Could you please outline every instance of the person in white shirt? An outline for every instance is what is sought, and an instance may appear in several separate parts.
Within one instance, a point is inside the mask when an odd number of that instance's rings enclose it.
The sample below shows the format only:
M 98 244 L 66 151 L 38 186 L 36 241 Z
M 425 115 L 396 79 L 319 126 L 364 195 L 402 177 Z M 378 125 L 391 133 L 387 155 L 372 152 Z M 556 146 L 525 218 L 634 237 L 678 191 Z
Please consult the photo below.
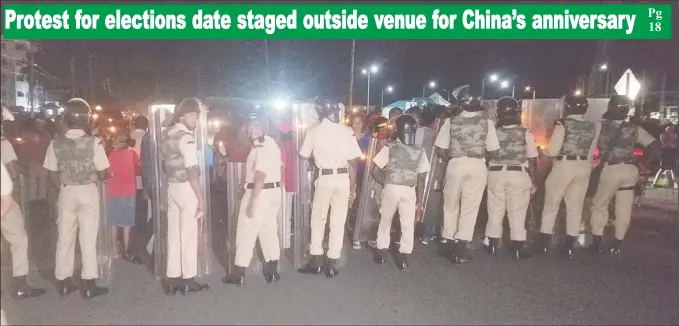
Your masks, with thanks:
M 521 126 L 521 112 L 520 105 L 514 98 L 504 97 L 499 99 L 496 105 L 498 127 L 496 131 L 501 149 L 490 157 L 489 164 L 487 207 L 488 213 L 488 219 L 485 233 L 488 240 L 487 253 L 496 254 L 503 231 L 503 223 L 505 214 L 507 214 L 510 228 L 510 242 L 508 246 L 513 258 L 517 260 L 529 258 L 531 255 L 525 247 L 526 235 L 525 222 L 530 200 L 536 189 L 534 179 L 536 173 L 538 152 L 534 138 L 530 130 Z
M 245 191 L 242 198 L 237 221 L 235 259 L 236 270 L 234 274 L 226 277 L 221 281 L 239 286 L 245 283 L 245 270 L 250 265 L 256 240 L 259 239 L 260 244 L 264 258 L 264 272 L 265 280 L 269 283 L 277 282 L 280 278 L 278 271 L 278 262 L 280 258 L 280 248 L 278 234 L 278 213 L 281 207 L 282 197 L 281 169 L 283 165 L 280 148 L 273 138 L 265 134 L 263 124 L 266 119 L 259 114 L 253 112 L 248 128 L 248 132 L 252 146 L 246 162 L 246 178 Z
M 591 173 L 591 163 L 601 128 L 601 123 L 585 121 L 584 116 L 588 109 L 588 102 L 586 97 L 569 95 L 564 98 L 564 111 L 566 118 L 562 120 L 557 120 L 547 152 L 554 160 L 551 172 L 545 182 L 545 192 L 540 231 L 540 236 L 537 242 L 537 253 L 547 252 L 550 238 L 553 232 L 557 214 L 562 200 L 565 200 L 566 208 L 566 237 L 561 252 L 567 258 L 572 258 L 574 246 L 581 229 L 583 207 Z
M 456 90 L 459 104 L 463 110 L 460 114 L 446 119 L 441 127 L 434 144 L 438 149 L 439 155 L 449 159 L 446 171 L 446 179 L 443 194 L 444 199 L 443 210 L 444 211 L 442 237 L 447 240 L 447 253 L 452 261 L 457 264 L 462 264 L 471 261 L 466 251 L 467 243 L 472 240 L 475 226 L 480 205 L 488 179 L 488 171 L 486 165 L 486 154 L 500 149 L 499 143 L 493 122 L 484 116 L 484 109 L 481 105 L 480 99 L 471 95 L 469 91 L 469 86 L 464 86 L 460 91 Z
M 311 234 L 310 253 L 312 257 L 308 264 L 298 271 L 305 274 L 319 274 L 324 267 L 327 278 L 332 278 L 338 274 L 336 262 L 340 257 L 344 240 L 345 224 L 349 207 L 353 202 L 356 196 L 356 163 L 360 158 L 362 153 L 356 141 L 351 128 L 338 123 L 340 110 L 339 103 L 329 100 L 317 100 L 315 104 L 315 110 L 321 121 L 308 129 L 299 152 L 300 157 L 307 159 L 312 156 L 319 172 L 313 197 L 311 217 Z M 323 244 L 329 208 L 330 210 L 330 232 L 328 244 L 327 259 L 325 266 L 322 265 L 324 251 Z

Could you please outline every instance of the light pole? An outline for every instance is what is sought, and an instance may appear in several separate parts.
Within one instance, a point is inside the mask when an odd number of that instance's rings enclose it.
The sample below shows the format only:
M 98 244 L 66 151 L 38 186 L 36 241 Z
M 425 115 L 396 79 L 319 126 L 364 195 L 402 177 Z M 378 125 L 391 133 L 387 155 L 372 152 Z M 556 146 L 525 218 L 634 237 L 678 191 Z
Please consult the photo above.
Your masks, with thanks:
M 608 63 L 604 63 L 599 67 L 599 71 L 604 72 L 605 72 L 605 96 L 608 96 L 609 92 L 610 74 L 609 68 L 607 64 Z
M 366 111 L 370 110 L 369 109 L 370 99 L 370 86 L 371 76 L 372 74 L 377 72 L 378 70 L 378 66 L 376 65 L 372 65 L 367 69 L 363 69 L 362 72 L 365 75 L 367 75 L 367 100 Z
M 535 89 L 530 86 L 526 86 L 525 89 L 526 92 L 528 92 L 532 91 L 532 100 L 535 100 L 536 98 L 536 96 Z
M 490 82 L 494 82 L 498 80 L 498 78 L 497 74 L 491 74 L 488 78 L 488 79 Z M 484 77 L 482 80 L 482 85 L 481 96 L 483 99 L 484 95 L 485 87 L 485 82 L 486 78 Z
M 506 80 L 503 80 L 500 85 L 502 89 L 509 87 L 510 82 Z M 512 98 L 514 98 L 515 94 L 515 87 L 514 83 L 511 83 L 512 89 Z
M 423 85 L 422 94 L 423 99 L 425 96 L 426 87 L 428 86 L 432 89 L 435 89 L 437 85 L 436 81 L 429 81 L 428 83 Z
M 384 106 L 384 95 L 385 89 L 390 95 L 393 91 L 393 87 L 391 86 L 387 86 L 386 88 L 382 89 L 381 96 L 381 108 L 385 107 Z

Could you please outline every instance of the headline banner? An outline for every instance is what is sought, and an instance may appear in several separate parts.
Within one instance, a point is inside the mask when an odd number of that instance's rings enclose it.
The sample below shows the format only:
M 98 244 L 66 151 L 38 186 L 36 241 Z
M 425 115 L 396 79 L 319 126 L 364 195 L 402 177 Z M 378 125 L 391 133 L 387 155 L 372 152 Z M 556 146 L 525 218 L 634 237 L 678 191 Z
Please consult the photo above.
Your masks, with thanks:
M 4 39 L 276 39 L 671 39 L 673 29 L 671 4 L 408 4 L 171 4 L 2 4 Z

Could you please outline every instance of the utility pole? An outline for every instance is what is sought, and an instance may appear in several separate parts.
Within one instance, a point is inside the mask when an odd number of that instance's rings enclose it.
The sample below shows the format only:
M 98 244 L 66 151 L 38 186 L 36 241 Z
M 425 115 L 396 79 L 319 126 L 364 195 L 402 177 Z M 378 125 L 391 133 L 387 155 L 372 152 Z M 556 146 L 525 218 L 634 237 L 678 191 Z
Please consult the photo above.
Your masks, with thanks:
M 269 55 L 268 46 L 268 42 L 265 38 L 264 43 L 265 58 L 266 68 L 266 78 L 267 96 L 271 96 L 271 81 L 270 66 Z
M 71 88 L 71 98 L 74 98 L 76 95 L 76 78 L 75 61 L 75 57 L 72 57 L 70 63 L 70 68 Z
M 32 42 L 27 53 L 29 57 L 28 77 L 29 89 L 28 100 L 28 104 L 31 110 L 31 117 L 35 117 L 34 102 L 35 76 L 35 68 L 34 57 L 35 49 L 32 47 L 36 45 Z
M 197 75 L 196 74 L 197 80 L 197 94 L 199 98 L 202 97 L 202 82 L 201 67 L 199 63 L 196 67 L 196 71 Z
M 88 103 L 93 104 L 94 101 L 95 91 L 93 74 L 92 67 L 92 60 L 94 56 L 90 53 L 88 53 L 88 73 L 89 93 Z
M 349 96 L 349 100 L 348 105 L 351 110 L 353 103 L 353 88 L 354 80 L 355 62 L 355 58 L 356 40 L 354 39 L 352 40 L 351 59 L 350 75 Z

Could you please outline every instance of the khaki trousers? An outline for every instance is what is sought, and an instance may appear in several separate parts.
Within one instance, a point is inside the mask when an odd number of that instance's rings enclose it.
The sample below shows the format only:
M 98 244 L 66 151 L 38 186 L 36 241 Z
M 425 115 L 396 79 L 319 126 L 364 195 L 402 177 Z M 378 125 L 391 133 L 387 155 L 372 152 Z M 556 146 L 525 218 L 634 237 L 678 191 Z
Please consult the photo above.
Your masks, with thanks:
M 7 214 L 3 219 L 1 225 L 1 229 L 2 235 L 10 245 L 12 264 L 13 276 L 15 277 L 27 275 L 29 270 L 28 251 L 28 240 L 23 217 L 19 206 L 15 205 Z
M 623 240 L 629 227 L 631 220 L 631 216 L 634 194 L 634 190 L 620 190 L 620 188 L 632 187 L 636 184 L 638 176 L 638 170 L 636 166 L 631 164 L 606 165 L 602 170 L 597 191 L 592 201 L 591 218 L 592 234 L 598 236 L 602 235 L 609 218 L 608 206 L 614 195 L 616 197 L 615 206 L 615 237 L 619 240 Z
M 387 184 L 383 189 L 380 210 L 381 219 L 379 223 L 376 242 L 378 249 L 388 249 L 390 244 L 390 233 L 394 214 L 398 211 L 400 217 L 401 235 L 399 253 L 412 254 L 415 228 L 416 200 L 416 192 L 415 187 L 411 187 L 399 185 Z
M 316 181 L 313 199 L 310 225 L 311 227 L 311 234 L 310 255 L 323 255 L 324 251 L 323 246 L 323 241 L 328 214 L 328 209 L 330 209 L 330 221 L 329 248 L 326 256 L 331 259 L 339 259 L 344 241 L 344 230 L 348 209 L 350 190 L 350 182 L 348 174 L 335 174 L 331 175 L 320 175 Z
M 530 193 L 532 186 L 532 182 L 528 173 L 523 171 L 503 171 L 490 171 L 488 178 L 488 195 L 487 200 L 488 220 L 486 228 L 486 236 L 492 238 L 501 238 L 503 231 L 503 221 L 506 212 L 509 221 L 510 229 L 510 239 L 516 241 L 526 241 L 525 220 L 530 201 Z
M 253 190 L 246 190 L 240 205 L 237 226 L 235 256 L 235 265 L 241 267 L 248 267 L 252 258 L 256 240 L 259 239 L 260 244 L 265 261 L 276 261 L 280 259 L 280 248 L 278 234 L 278 215 L 282 199 L 282 188 L 273 188 L 271 189 L 262 189 L 254 204 L 253 216 L 247 216 L 247 207 L 253 194 Z
M 580 234 L 584 201 L 589 183 L 591 169 L 589 161 L 565 160 L 554 162 L 552 170 L 546 180 L 545 185 L 546 190 L 540 232 L 544 234 L 552 234 L 558 212 L 562 199 L 565 200 L 566 208 L 566 231 L 567 235 L 576 237 Z
M 196 218 L 198 207 L 198 200 L 189 182 L 182 183 L 168 183 L 168 211 L 167 215 L 168 221 L 167 238 L 167 266 L 166 273 L 168 278 L 177 278 L 181 277 L 185 279 L 191 278 L 197 276 L 198 261 L 197 263 L 198 245 L 198 219 Z
M 474 160 L 466 158 L 452 158 L 447 165 L 445 185 L 443 191 L 444 198 L 443 211 L 443 227 L 442 234 L 443 238 L 452 240 L 453 239 L 468 241 L 472 241 L 476 221 L 484 189 L 486 187 L 488 170 L 484 162 L 480 160 Z
M 55 276 L 58 281 L 73 276 L 76 238 L 76 233 L 79 238 L 82 260 L 81 278 L 85 280 L 97 279 L 99 276 L 97 258 L 97 239 L 100 221 L 100 205 L 99 190 L 96 183 L 84 185 L 74 185 L 62 186 L 59 193 L 58 214 L 58 234 L 55 263 Z

